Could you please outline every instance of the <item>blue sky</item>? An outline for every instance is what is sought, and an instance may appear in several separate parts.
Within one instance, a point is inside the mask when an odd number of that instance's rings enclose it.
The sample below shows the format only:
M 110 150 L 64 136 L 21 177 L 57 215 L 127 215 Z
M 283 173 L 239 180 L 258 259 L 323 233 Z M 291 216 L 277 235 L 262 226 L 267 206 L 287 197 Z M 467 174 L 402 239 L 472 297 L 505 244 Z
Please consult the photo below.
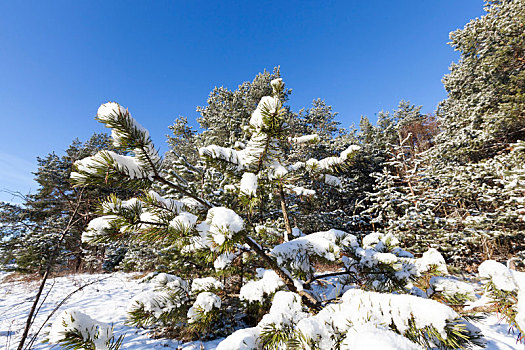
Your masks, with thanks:
M 290 103 L 295 111 L 309 105 L 314 98 L 323 98 L 339 112 L 339 121 L 345 126 L 358 122 L 360 115 L 368 115 L 373 121 L 378 110 L 392 110 L 402 98 L 423 106 L 425 112 L 432 112 L 445 95 L 440 79 L 458 55 L 447 45 L 449 32 L 462 27 L 470 20 L 483 14 L 482 0 L 326 1 L 22 1 L 0 1 L 0 188 L 26 193 L 37 189 L 30 172 L 35 170 L 35 158 L 51 152 L 62 153 L 75 137 L 85 141 L 92 133 L 105 130 L 93 118 L 99 105 L 110 100 L 128 107 L 133 116 L 149 129 L 158 149 L 166 151 L 165 138 L 170 124 L 181 114 L 193 121 L 198 117 L 194 107 L 204 104 L 212 87 L 221 85 L 234 89 L 243 81 L 250 80 L 260 71 L 279 65 L 287 86 L 293 89 Z M 0 192 L 0 200 L 13 200 L 12 196 Z

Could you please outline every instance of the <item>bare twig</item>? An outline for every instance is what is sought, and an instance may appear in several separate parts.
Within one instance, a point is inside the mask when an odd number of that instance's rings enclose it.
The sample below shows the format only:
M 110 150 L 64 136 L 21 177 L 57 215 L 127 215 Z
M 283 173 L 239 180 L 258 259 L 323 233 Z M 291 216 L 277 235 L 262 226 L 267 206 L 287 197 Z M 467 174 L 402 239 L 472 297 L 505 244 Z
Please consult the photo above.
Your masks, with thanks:
M 59 239 L 53 251 L 50 256 L 47 264 L 46 269 L 34 301 L 27 318 L 25 327 L 19 344 L 17 350 L 24 350 L 24 344 L 27 338 L 29 331 L 31 327 L 33 318 L 36 317 L 35 312 L 39 302 L 42 293 L 48 278 L 51 272 L 53 264 L 60 249 L 62 243 L 70 229 L 79 219 L 75 220 L 75 217 L 78 211 L 80 206 L 84 188 L 80 192 L 78 199 L 77 205 Z
M 81 286 L 72 292 L 68 294 L 65 298 L 63 298 L 51 312 L 34 335 L 33 335 L 31 339 L 27 345 L 23 350 L 27 349 L 29 350 L 36 340 L 37 337 L 43 328 L 47 323 L 51 317 L 55 314 L 58 309 L 67 302 L 67 300 L 71 298 L 71 296 L 87 287 L 88 286 L 95 284 L 110 278 L 114 276 L 112 275 L 107 276 L 107 277 L 90 282 Z
M 1 190 L 0 191 L 0 192 L 4 192 L 9 194 L 13 196 L 13 198 L 18 198 L 24 200 L 22 201 L 27 201 L 28 199 L 28 197 L 20 192 L 18 191 L 13 191 L 5 188 Z
M 50 287 L 45 296 L 42 300 L 39 307 L 38 308 L 34 314 L 33 318 L 31 321 L 30 327 L 32 327 L 36 318 L 37 314 L 38 315 L 41 308 L 47 299 L 55 284 L 55 280 L 54 279 Z

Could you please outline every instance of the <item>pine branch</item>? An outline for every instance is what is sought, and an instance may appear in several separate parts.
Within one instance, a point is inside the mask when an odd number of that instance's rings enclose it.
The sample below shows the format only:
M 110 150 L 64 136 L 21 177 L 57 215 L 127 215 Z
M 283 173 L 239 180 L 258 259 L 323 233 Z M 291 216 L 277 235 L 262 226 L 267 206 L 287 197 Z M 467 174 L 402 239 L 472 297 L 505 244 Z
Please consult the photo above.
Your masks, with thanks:
M 304 286 L 308 286 L 315 281 L 321 279 L 329 277 L 344 275 L 349 275 L 350 277 L 351 272 L 349 271 L 338 271 L 340 272 L 335 272 L 324 274 L 314 276 L 305 282 L 304 281 Z
M 154 179 L 164 184 L 169 186 L 179 192 L 186 196 L 194 199 L 204 206 L 209 209 L 210 208 L 215 207 L 207 201 L 183 189 L 179 186 L 173 183 L 161 176 L 157 174 L 154 175 Z
M 248 235 L 244 236 L 245 241 L 255 253 L 265 261 L 269 266 L 283 281 L 289 290 L 296 293 L 300 295 L 305 303 L 310 309 L 314 310 L 318 310 L 321 304 L 309 293 L 303 290 L 298 290 L 289 274 L 284 271 L 273 258 L 266 254 L 262 248 L 250 237 Z

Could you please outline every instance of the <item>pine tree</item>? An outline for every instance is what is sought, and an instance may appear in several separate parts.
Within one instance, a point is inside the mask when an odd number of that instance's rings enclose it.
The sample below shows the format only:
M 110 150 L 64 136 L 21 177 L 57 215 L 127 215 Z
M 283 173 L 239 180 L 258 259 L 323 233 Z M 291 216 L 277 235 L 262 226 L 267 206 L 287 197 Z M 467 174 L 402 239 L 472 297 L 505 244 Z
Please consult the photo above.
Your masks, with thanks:
M 504 188 L 505 175 L 522 169 L 513 159 L 520 156 L 519 140 L 523 139 L 525 127 L 523 113 L 525 100 L 523 96 L 525 35 L 523 29 L 525 22 L 525 7 L 522 1 L 486 1 L 486 15 L 470 22 L 464 28 L 451 33 L 451 44 L 461 55 L 460 61 L 452 65 L 449 73 L 443 80 L 449 97 L 438 106 L 437 119 L 440 132 L 432 142 L 432 148 L 422 156 L 415 185 L 418 196 L 416 210 L 412 210 L 413 214 L 427 212 L 421 222 L 426 222 L 427 235 L 415 232 L 410 240 L 415 244 L 438 244 L 447 251 L 447 256 L 458 261 L 480 263 L 483 259 L 494 257 L 506 258 L 520 252 L 519 242 L 523 233 L 522 220 L 508 220 L 510 212 L 515 213 L 516 203 Z M 521 184 L 517 180 L 514 195 L 521 198 Z
M 449 73 L 443 80 L 449 98 L 441 103 L 438 112 L 443 133 L 439 137 L 436 157 L 444 160 L 462 163 L 484 159 L 493 156 L 515 141 L 525 139 L 525 120 L 523 112 L 525 108 L 525 33 L 523 29 L 525 24 L 525 4 L 519 0 L 486 0 L 486 15 L 472 21 L 463 28 L 451 33 L 451 46 L 462 55 L 459 62 L 452 65 Z
M 206 106 L 197 107 L 197 112 L 201 113 L 201 117 L 197 119 L 201 128 L 206 131 L 200 136 L 206 138 L 206 144 L 212 143 L 220 146 L 233 147 L 236 142 L 246 142 L 248 139 L 247 131 L 249 127 L 249 120 L 253 111 L 255 110 L 260 99 L 264 96 L 270 95 L 272 90 L 269 86 L 270 81 L 280 77 L 280 72 L 279 67 L 275 67 L 272 73 L 265 71 L 257 75 L 252 82 L 245 82 L 239 86 L 237 90 L 231 91 L 223 87 L 216 87 L 210 94 Z M 283 98 L 285 98 L 291 91 L 283 91 Z
M 399 298 L 385 292 L 414 293 L 412 284 L 428 273 L 447 273 L 443 258 L 435 251 L 430 251 L 419 260 L 400 248 L 393 235 L 375 233 L 360 239 L 346 232 L 332 229 L 304 235 L 299 228 L 291 228 L 290 197 L 315 195 L 313 190 L 296 185 L 296 180 L 305 174 L 337 188 L 340 180 L 336 175 L 351 167 L 361 148 L 352 144 L 339 154 L 320 159 L 312 158 L 291 163 L 292 148 L 318 141 L 318 135 L 290 135 L 289 110 L 283 105 L 286 99 L 283 80 L 274 78 L 271 82 L 272 94 L 262 97 L 250 118 L 244 145 L 236 148 L 213 144 L 198 148 L 208 167 L 216 169 L 221 177 L 220 187 L 209 189 L 214 192 L 229 193 L 231 200 L 222 206 L 200 196 L 200 192 L 168 180 L 167 176 L 174 172 L 157 153 L 147 131 L 131 117 L 129 111 L 115 103 L 104 104 L 99 108 L 97 119 L 113 130 L 114 144 L 129 155 L 119 155 L 111 151 L 103 151 L 76 162 L 71 178 L 77 186 L 119 184 L 123 187 L 143 190 L 142 196 L 125 200 L 112 196 L 100 205 L 98 218 L 91 221 L 82 238 L 94 244 L 120 239 L 153 243 L 164 247 L 180 257 L 187 256 L 193 270 L 177 265 L 170 272 L 183 272 L 184 277 L 163 273 L 150 275 L 144 280 L 154 284 L 155 291 L 139 295 L 132 301 L 129 322 L 137 326 L 169 329 L 183 339 L 214 337 L 229 334 L 242 323 L 255 326 L 234 333 L 219 345 L 220 349 L 238 348 L 241 341 L 254 347 L 278 348 L 286 344 L 336 347 L 348 338 L 336 330 L 327 330 L 324 336 L 305 332 L 307 324 L 330 324 L 334 315 L 345 312 L 351 300 L 357 300 L 374 315 L 381 309 L 386 318 L 399 315 L 407 304 L 425 303 L 440 314 L 440 322 L 424 321 L 414 308 L 401 319 L 395 317 L 396 326 L 384 331 L 403 338 L 406 344 L 437 344 L 444 348 L 453 348 L 472 340 L 474 334 L 467 330 L 464 320 L 448 306 L 414 296 Z M 364 289 L 353 298 L 349 295 L 343 298 L 343 304 L 324 305 L 333 301 L 323 298 L 321 279 L 336 275 L 343 290 L 351 286 Z M 315 273 L 319 263 L 332 265 L 337 272 L 324 275 Z M 263 316 L 240 319 L 232 316 L 231 312 Z M 359 327 L 364 321 L 357 317 L 345 327 Z M 321 310 L 322 318 L 309 314 Z
M 46 265 L 51 253 L 55 250 L 55 246 L 58 238 L 75 210 L 76 203 L 80 202 L 80 206 L 76 212 L 77 217 L 64 240 L 59 255 L 56 260 L 57 266 L 74 271 L 79 271 L 83 269 L 100 269 L 105 259 L 105 253 L 103 248 L 86 249 L 81 242 L 81 236 L 88 224 L 94 217 L 93 212 L 97 205 L 100 198 L 105 197 L 114 190 L 90 187 L 80 190 L 72 187 L 69 181 L 72 166 L 75 161 L 95 153 L 102 149 L 111 148 L 111 138 L 105 134 L 94 134 L 85 144 L 75 139 L 62 157 L 53 153 L 41 158 L 37 158 L 38 168 L 35 174 L 35 180 L 39 185 L 37 191 L 24 197 L 25 201 L 22 206 L 15 206 L 3 204 L 2 218 L 4 238 L 3 245 L 10 248 L 5 250 L 5 259 L 12 261 L 17 270 L 23 272 L 42 272 Z M 130 192 L 116 192 L 120 194 L 130 195 Z M 110 250 L 119 248 L 111 245 Z

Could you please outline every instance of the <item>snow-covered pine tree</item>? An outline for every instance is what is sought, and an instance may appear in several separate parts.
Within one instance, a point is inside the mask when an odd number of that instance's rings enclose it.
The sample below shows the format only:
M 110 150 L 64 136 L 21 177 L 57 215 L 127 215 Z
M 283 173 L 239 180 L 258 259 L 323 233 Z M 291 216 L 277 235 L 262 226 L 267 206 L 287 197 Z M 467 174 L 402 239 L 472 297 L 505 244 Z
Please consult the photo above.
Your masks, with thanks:
M 245 143 L 249 138 L 247 132 L 249 128 L 249 121 L 252 113 L 256 108 L 260 99 L 264 96 L 270 95 L 272 91 L 269 84 L 271 80 L 276 79 L 280 77 L 280 67 L 275 67 L 271 73 L 266 70 L 255 77 L 252 82 L 245 82 L 239 86 L 237 90 L 231 91 L 224 87 L 216 87 L 209 95 L 206 106 L 197 107 L 197 111 L 202 115 L 197 120 L 201 128 L 206 131 L 200 136 L 206 140 L 205 144 L 215 144 L 221 146 L 234 147 L 237 142 Z M 283 97 L 285 100 L 292 90 L 283 91 Z
M 83 143 L 76 140 L 67 148 L 64 155 L 59 156 L 54 153 L 49 154 L 45 157 L 37 158 L 38 168 L 34 174 L 35 180 L 39 185 L 35 193 L 24 196 L 24 203 L 19 207 L 7 206 L 1 218 L 6 236 L 3 240 L 3 244 L 10 247 L 9 255 L 17 270 L 23 272 L 40 272 L 44 270 L 51 253 L 55 250 L 57 240 L 75 210 L 76 203 L 79 203 L 74 222 L 60 249 L 61 253 L 56 262 L 61 268 L 76 271 L 100 269 L 105 257 L 105 251 L 102 247 L 87 249 L 81 243 L 81 235 L 92 218 L 100 197 L 105 197 L 113 192 L 119 195 L 128 196 L 133 193 L 119 191 L 115 189 L 88 187 L 81 191 L 72 187 L 69 181 L 72 166 L 75 161 L 94 154 L 100 150 L 110 148 L 112 139 L 106 134 L 94 134 L 90 139 Z
M 434 225 L 429 225 L 428 236 L 446 250 L 449 257 L 479 263 L 484 259 L 495 257 L 507 258 L 523 249 L 518 242 L 522 239 L 523 220 L 508 220 L 507 211 L 515 213 L 515 201 L 504 189 L 505 175 L 522 169 L 514 159 L 520 156 L 518 141 L 523 139 L 525 127 L 523 114 L 525 103 L 523 92 L 525 68 L 524 58 L 525 46 L 525 6 L 522 1 L 489 1 L 485 4 L 486 15 L 471 21 L 464 28 L 451 33 L 451 44 L 461 55 L 459 62 L 452 65 L 449 73 L 443 81 L 449 96 L 439 106 L 437 114 L 440 132 L 434 140 L 434 146 L 425 156 L 418 172 L 419 202 L 426 204 L 433 214 Z M 520 199 L 521 183 L 517 180 L 513 192 Z
M 349 233 L 333 229 L 304 235 L 290 223 L 287 193 L 309 193 L 308 189 L 294 186 L 295 173 L 306 170 L 312 178 L 326 178 L 338 169 L 350 166 L 361 147 L 351 146 L 337 156 L 289 163 L 284 145 L 289 148 L 283 95 L 284 84 L 280 78 L 271 81 L 272 95 L 262 97 L 250 118 L 249 138 L 240 150 L 213 144 L 200 148 L 200 154 L 207 159 L 209 166 L 217 166 L 223 174 L 229 174 L 222 186 L 233 194 L 229 207 L 215 205 L 189 188 L 183 188 L 166 178 L 167 171 L 146 130 L 135 121 L 127 110 L 115 103 L 104 104 L 99 108 L 97 119 L 113 129 L 114 145 L 131 154 L 123 156 L 110 151 L 103 151 L 75 163 L 76 171 L 70 176 L 77 186 L 92 184 L 121 184 L 124 188 L 141 189 L 144 195 L 124 201 L 112 196 L 101 205 L 98 218 L 92 221 L 83 239 L 96 243 L 119 238 L 161 244 L 199 261 L 192 273 L 187 270 L 185 278 L 165 273 L 148 275 L 143 282 L 155 284 L 154 291 L 138 295 L 129 305 L 130 322 L 138 326 L 160 327 L 182 338 L 220 336 L 246 326 L 254 326 L 236 331 L 219 344 L 219 349 L 272 349 L 294 344 L 306 347 L 345 348 L 362 339 L 359 335 L 365 329 L 383 339 L 395 339 L 406 348 L 434 345 L 452 349 L 473 340 L 475 333 L 454 309 L 429 299 L 429 295 L 414 287 L 428 273 L 447 274 L 443 258 L 434 249 L 417 259 L 399 247 L 399 243 L 392 235 L 375 233 L 360 239 Z M 265 209 L 258 200 L 265 195 L 276 199 L 285 225 L 284 229 L 264 227 Z M 336 272 L 323 274 L 316 273 L 316 261 L 330 264 Z M 170 195 L 162 195 L 152 190 L 157 182 L 172 188 Z M 328 295 L 321 280 L 331 277 L 338 286 Z M 227 272 L 234 265 L 244 266 L 244 280 Z M 298 135 L 290 141 L 297 143 L 314 141 L 316 136 Z M 392 291 L 420 296 L 387 294 Z M 364 315 L 356 310 L 368 310 Z
M 415 106 L 406 101 L 401 101 L 394 113 L 380 112 L 377 125 L 372 125 L 368 120 L 363 118 L 361 123 L 364 128 L 361 132 L 360 137 L 364 145 L 363 150 L 369 154 L 369 158 L 376 155 L 376 171 L 370 174 L 375 186 L 370 189 L 360 205 L 366 207 L 360 214 L 363 220 L 372 225 L 371 229 L 383 232 L 393 232 L 404 237 L 404 245 L 415 241 L 405 238 L 413 238 L 414 231 L 426 230 L 429 221 L 421 222 L 421 214 L 427 210 L 426 205 L 419 200 L 421 193 L 417 192 L 420 179 L 420 169 L 421 161 L 418 156 L 422 152 L 427 150 L 432 144 L 432 139 L 436 132 L 435 124 L 432 117 L 421 114 L 421 106 Z M 424 247 L 424 241 L 418 240 L 419 245 Z
M 427 246 L 441 247 L 448 257 L 463 264 L 470 263 L 480 263 L 484 260 L 493 258 L 508 259 L 512 256 L 522 254 L 524 248 L 522 244 L 525 227 L 523 219 L 520 214 L 523 210 L 523 197 L 525 193 L 525 185 L 521 177 L 525 153 L 521 141 L 510 145 L 508 149 L 493 157 L 478 162 L 462 165 L 452 164 L 440 167 L 427 166 L 424 172 L 420 173 L 415 189 L 418 194 L 417 200 L 429 209 L 428 222 L 425 226 L 426 233 L 422 231 L 411 237 L 414 241 L 427 242 Z
M 356 154 L 353 159 L 353 167 L 339 167 L 335 173 L 327 176 L 312 177 L 308 171 L 295 174 L 295 185 L 315 190 L 316 195 L 308 197 L 298 196 L 289 196 L 289 203 L 294 219 L 304 232 L 313 232 L 325 230 L 332 228 L 347 229 L 351 227 L 350 223 L 355 212 L 355 204 L 361 192 L 357 182 L 361 179 L 359 166 L 361 162 L 360 154 Z M 310 108 L 300 110 L 298 114 L 293 114 L 289 120 L 290 128 L 289 144 L 285 152 L 291 163 L 305 159 L 311 158 L 320 159 L 337 155 L 352 145 L 359 144 L 352 126 L 349 130 L 341 128 L 336 119 L 337 113 L 321 99 L 314 99 Z M 314 135 L 310 140 L 301 137 L 301 135 Z M 295 140 L 303 140 L 303 142 L 291 142 Z
M 22 240 L 19 238 L 28 234 L 32 227 L 27 218 L 28 214 L 26 209 L 19 205 L 4 202 L 0 202 L 0 266 L 7 271 L 17 268 L 16 259 L 21 257 L 16 253 L 22 249 Z M 23 262 L 19 265 L 26 265 Z
M 525 22 L 525 4 L 520 0 L 485 0 L 486 15 L 471 21 L 463 28 L 451 33 L 451 46 L 462 55 L 459 62 L 451 65 L 449 74 L 444 77 L 443 81 L 449 97 L 442 102 L 438 110 L 442 132 L 437 139 L 436 160 L 457 162 L 461 164 L 491 157 L 507 147 L 509 143 L 525 139 L 525 96 L 523 92 L 525 79 L 525 33 L 523 29 Z
M 244 148 L 250 134 L 249 119 L 257 105 L 262 93 L 271 94 L 270 80 L 279 77 L 279 71 L 276 67 L 273 74 L 266 72 L 257 75 L 252 82 L 243 82 L 236 91 L 230 91 L 223 87 L 214 90 L 210 95 L 207 106 L 198 108 L 202 116 L 199 120 L 203 132 L 198 133 L 189 127 L 185 118 L 180 116 L 170 128 L 174 134 L 168 138 L 171 148 L 165 158 L 166 168 L 177 170 L 167 174 L 169 180 L 182 186 L 189 186 L 219 206 L 232 202 L 232 194 L 229 190 L 223 191 L 224 185 L 228 183 L 228 174 L 218 167 L 210 167 L 198 159 L 198 148 L 211 144 L 222 145 L 229 145 L 238 150 Z M 301 192 L 288 194 L 290 213 L 295 224 L 301 225 L 306 233 L 333 227 L 348 228 L 354 211 L 355 197 L 362 193 L 354 183 L 362 180 L 351 166 L 340 173 L 341 186 L 333 186 L 325 182 L 323 178 L 311 178 L 305 173 L 294 180 L 298 186 L 313 189 L 317 192 L 317 196 L 304 196 Z M 341 128 L 335 118 L 337 114 L 323 100 L 315 99 L 309 109 L 303 109 L 296 114 L 288 110 L 285 104 L 284 118 L 288 128 L 288 142 L 283 142 L 284 152 L 291 162 L 306 158 L 323 158 L 337 155 L 356 142 L 354 134 Z M 231 142 L 227 141 L 224 123 L 230 119 L 239 119 L 227 122 L 242 125 L 243 137 Z M 267 201 L 262 195 L 263 204 L 270 221 L 275 222 L 280 216 L 272 214 L 280 210 L 280 204 L 273 208 L 275 201 Z M 303 135 L 318 135 L 309 142 L 295 143 L 291 148 L 292 138 Z M 216 126 L 208 127 L 215 118 L 221 119 Z M 286 90 L 283 97 L 284 102 L 288 99 L 291 90 Z M 359 169 L 367 169 L 368 165 L 363 161 Z M 236 112 L 232 113 L 232 105 L 237 105 Z M 277 225 L 284 227 L 282 220 Z M 325 198 L 321 202 L 315 198 Z M 169 191 L 168 187 L 162 189 Z

